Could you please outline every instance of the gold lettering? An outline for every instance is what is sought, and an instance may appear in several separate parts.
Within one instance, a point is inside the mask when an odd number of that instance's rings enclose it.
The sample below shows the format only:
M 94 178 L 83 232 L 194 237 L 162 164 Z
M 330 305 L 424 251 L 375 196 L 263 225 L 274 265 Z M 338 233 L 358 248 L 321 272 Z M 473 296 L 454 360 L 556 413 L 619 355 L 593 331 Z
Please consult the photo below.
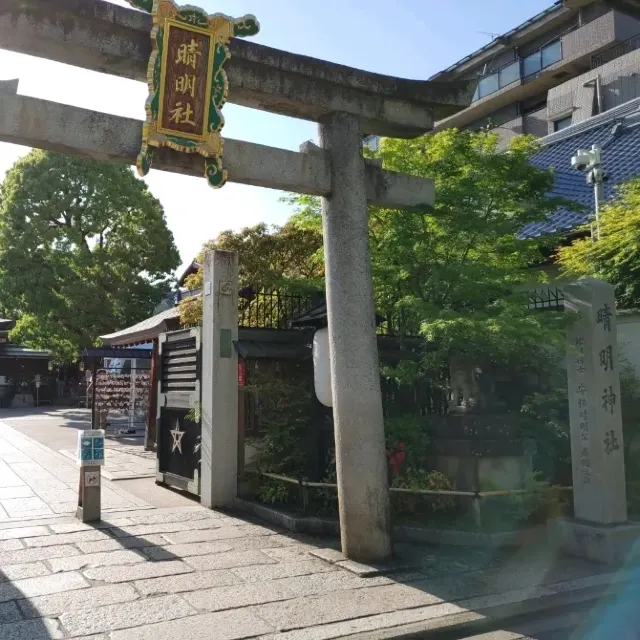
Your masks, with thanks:
M 178 102 L 170 113 L 170 122 L 178 124 L 188 124 L 196 127 L 196 122 L 192 118 L 194 112 L 190 103 L 182 104 L 182 102 Z
M 175 79 L 175 91 L 181 93 L 182 95 L 189 93 L 193 99 L 195 96 L 196 80 L 196 76 L 186 74 Z
M 177 57 L 175 61 L 176 63 L 182 63 L 195 69 L 199 61 L 198 55 L 199 56 L 203 55 L 200 49 L 200 44 L 192 38 L 190 43 L 183 44 L 178 48 Z

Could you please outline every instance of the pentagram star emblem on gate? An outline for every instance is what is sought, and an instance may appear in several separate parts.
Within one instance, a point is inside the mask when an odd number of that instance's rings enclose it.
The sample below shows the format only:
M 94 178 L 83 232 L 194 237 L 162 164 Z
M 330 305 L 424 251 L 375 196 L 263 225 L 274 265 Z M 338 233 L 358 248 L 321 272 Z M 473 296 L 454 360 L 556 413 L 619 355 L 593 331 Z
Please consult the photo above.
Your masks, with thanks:
M 182 439 L 186 433 L 180 430 L 179 420 L 177 418 L 175 428 L 172 430 L 170 430 L 173 440 L 171 453 L 173 453 L 177 450 L 181 454 L 183 453 L 182 448 Z

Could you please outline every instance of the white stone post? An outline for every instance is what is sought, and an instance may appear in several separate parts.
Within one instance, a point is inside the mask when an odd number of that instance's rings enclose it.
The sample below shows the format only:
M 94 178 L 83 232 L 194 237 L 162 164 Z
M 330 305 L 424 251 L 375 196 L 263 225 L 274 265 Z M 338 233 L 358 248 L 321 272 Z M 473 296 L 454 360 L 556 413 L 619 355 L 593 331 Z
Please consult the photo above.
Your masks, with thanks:
M 613 285 L 593 278 L 586 278 L 563 286 L 566 311 L 578 313 L 577 318 L 568 328 L 567 363 L 574 507 L 574 519 L 560 519 L 551 522 L 551 533 L 556 542 L 569 553 L 609 563 L 619 562 L 628 558 L 640 531 L 637 525 L 627 523 L 627 513 L 619 367 L 614 292 Z
M 331 167 L 331 196 L 323 199 L 323 223 L 330 354 L 340 522 L 343 553 L 350 559 L 361 562 L 380 562 L 391 556 L 390 515 L 385 448 L 385 442 L 375 321 L 375 313 L 368 236 L 368 214 L 365 189 L 365 173 L 360 125 L 357 117 L 344 113 L 334 113 L 319 125 L 320 139 Z
M 237 311 L 238 289 L 238 256 L 235 252 L 211 251 L 206 254 L 204 264 L 202 342 L 201 421 L 202 427 L 201 464 L 201 505 L 211 508 L 230 506 L 237 494 L 238 427 L 237 355 L 234 345 L 238 338 L 238 318 Z

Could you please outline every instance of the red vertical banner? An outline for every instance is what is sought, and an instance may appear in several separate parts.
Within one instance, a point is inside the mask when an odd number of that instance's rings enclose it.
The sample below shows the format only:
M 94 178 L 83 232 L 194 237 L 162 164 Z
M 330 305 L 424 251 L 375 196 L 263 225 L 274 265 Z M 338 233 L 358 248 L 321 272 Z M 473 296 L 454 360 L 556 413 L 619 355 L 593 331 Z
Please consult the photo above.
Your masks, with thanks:
M 246 387 L 246 361 L 242 360 L 238 360 L 238 387 Z

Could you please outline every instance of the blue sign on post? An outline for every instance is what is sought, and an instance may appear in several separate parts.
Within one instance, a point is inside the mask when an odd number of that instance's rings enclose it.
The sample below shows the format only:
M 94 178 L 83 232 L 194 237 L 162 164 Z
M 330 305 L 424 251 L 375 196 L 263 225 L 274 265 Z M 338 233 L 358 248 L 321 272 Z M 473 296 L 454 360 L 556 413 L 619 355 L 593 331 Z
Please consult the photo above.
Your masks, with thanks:
M 105 430 L 91 430 L 89 431 L 82 431 L 78 432 L 77 454 L 77 462 L 78 466 L 99 466 L 104 465 L 105 455 L 104 448 Z

